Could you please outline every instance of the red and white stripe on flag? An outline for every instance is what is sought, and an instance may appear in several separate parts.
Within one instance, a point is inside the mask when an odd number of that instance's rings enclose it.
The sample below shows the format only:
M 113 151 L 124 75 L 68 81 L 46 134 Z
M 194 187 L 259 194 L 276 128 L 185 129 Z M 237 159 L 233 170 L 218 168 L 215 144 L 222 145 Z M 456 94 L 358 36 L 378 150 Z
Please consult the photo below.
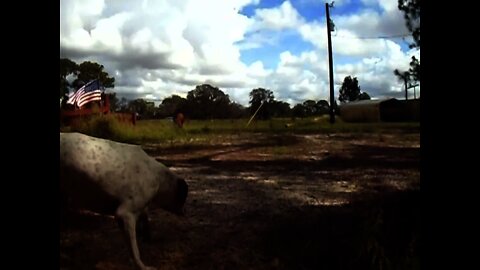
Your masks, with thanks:
M 100 90 L 101 86 L 98 80 L 94 80 L 84 85 L 74 93 L 70 94 L 67 103 L 74 105 L 75 104 L 79 107 L 81 107 L 86 104 L 93 101 L 99 101 L 101 100 L 101 96 L 102 90 Z
M 80 107 L 81 107 L 86 104 L 93 101 L 100 101 L 102 92 L 101 90 L 93 90 L 95 91 L 88 92 L 80 96 L 77 101 L 77 105 Z

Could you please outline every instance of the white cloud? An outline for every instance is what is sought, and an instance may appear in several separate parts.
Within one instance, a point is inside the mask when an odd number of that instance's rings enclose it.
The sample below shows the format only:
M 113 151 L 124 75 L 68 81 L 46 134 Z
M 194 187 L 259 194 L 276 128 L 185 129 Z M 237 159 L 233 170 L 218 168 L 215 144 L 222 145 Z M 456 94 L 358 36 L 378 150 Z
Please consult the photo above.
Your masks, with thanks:
M 362 3 L 366 6 L 377 6 L 388 12 L 396 10 L 398 10 L 398 0 L 361 0 Z
M 102 19 L 97 22 L 95 26 L 91 31 L 91 39 L 95 41 L 97 49 L 104 51 L 112 51 L 117 54 L 122 52 L 123 48 L 122 36 L 121 29 L 126 22 L 128 21 L 132 14 L 127 12 L 116 14 L 108 18 Z M 77 43 L 82 40 L 72 40 Z
M 393 73 L 394 69 L 404 70 L 408 70 L 411 56 L 415 56 L 418 60 L 420 57 L 420 51 L 413 49 L 405 53 L 401 51 L 400 46 L 392 42 L 387 42 L 387 52 L 380 56 L 375 57 L 365 58 L 353 63 L 336 65 L 335 74 L 335 83 L 340 86 L 346 76 L 350 76 L 357 77 L 362 91 L 366 91 L 371 96 L 378 97 L 393 97 L 402 98 L 404 94 L 403 89 L 403 85 Z
M 361 56 L 368 57 L 372 54 L 382 53 L 387 51 L 386 40 L 381 37 L 388 37 L 394 35 L 404 34 L 408 33 L 403 16 L 397 9 L 393 10 L 385 10 L 383 14 L 371 9 L 366 9 L 357 14 L 339 15 L 332 18 L 335 24 L 335 31 L 331 32 L 333 50 L 335 54 L 349 56 Z M 299 32 L 304 40 L 311 43 L 321 50 L 325 50 L 327 46 L 327 30 L 324 22 L 311 22 L 302 24 L 299 28 Z M 384 4 L 389 8 L 388 4 Z
M 299 32 L 304 40 L 311 43 L 317 47 L 319 49 L 323 49 L 324 51 L 327 47 L 327 30 L 326 25 L 322 24 L 320 24 L 317 22 L 311 22 L 313 23 L 308 23 L 304 24 L 299 28 Z
M 273 71 L 268 69 L 265 69 L 262 62 L 260 61 L 255 61 L 249 66 L 247 72 L 247 76 L 254 78 L 265 78 L 272 74 Z
M 198 1 L 194 0 L 182 1 L 172 0 L 150 1 L 130 1 L 118 0 L 96 1 L 64 0 L 60 4 L 61 26 L 60 41 L 62 57 L 68 57 L 79 62 L 88 60 L 97 61 L 106 66 L 107 71 L 116 75 L 116 91 L 120 93 L 134 91 L 141 95 L 146 94 L 162 96 L 164 92 L 169 94 L 176 90 L 184 91 L 193 89 L 195 84 L 211 81 L 219 85 L 243 86 L 246 80 L 235 78 L 231 74 L 246 68 L 240 60 L 240 50 L 234 43 L 243 40 L 246 30 L 254 21 L 238 12 L 247 4 L 258 4 L 259 0 L 236 0 L 230 1 L 216 0 Z M 148 80 L 135 79 L 147 73 L 151 76 Z
M 173 0 L 143 1 L 109 0 L 101 1 L 61 0 L 60 13 L 61 29 L 60 34 L 61 56 L 70 58 L 78 63 L 85 61 L 95 61 L 105 66 L 106 71 L 115 76 L 115 91 L 121 96 L 132 98 L 137 97 L 157 100 L 176 94 L 184 96 L 198 84 L 209 83 L 216 85 L 229 95 L 231 99 L 248 106 L 248 93 L 254 88 L 261 87 L 273 90 L 277 100 L 288 101 L 292 106 L 308 99 L 328 99 L 328 66 L 325 22 L 321 21 L 307 22 L 288 0 L 273 8 L 256 10 L 251 18 L 238 12 L 247 5 L 258 5 L 260 0 L 187 0 L 183 1 Z M 380 34 L 386 35 L 405 28 L 402 15 L 393 4 L 396 1 L 370 1 L 385 9 L 380 13 L 371 9 L 355 14 L 333 18 L 338 30 L 333 35 L 336 91 L 344 76 L 352 75 L 358 77 L 362 88 L 372 95 L 380 95 L 389 91 L 401 93 L 401 83 L 392 75 L 395 68 L 407 68 L 412 54 L 420 55 L 415 51 L 403 52 L 398 44 L 390 40 L 378 39 L 371 40 L 355 39 L 360 36 Z M 312 43 L 315 48 L 294 54 L 286 47 L 278 57 L 278 65 L 268 70 L 261 60 L 246 65 L 240 60 L 241 50 L 260 48 L 266 45 L 276 45 L 280 38 L 297 31 L 304 41 Z M 338 57 L 353 57 L 348 65 L 337 61 Z M 336 1 L 335 5 L 339 6 L 349 1 Z
M 339 38 L 332 38 L 332 46 L 335 54 L 343 55 L 348 56 L 361 56 L 368 57 L 372 55 L 381 54 L 387 52 L 387 43 L 392 41 L 381 39 L 359 39 L 352 33 L 348 31 L 338 31 Z
M 327 72 L 327 66 L 326 59 L 322 58 L 314 51 L 310 51 L 304 52 L 299 55 L 294 55 L 289 51 L 285 51 L 280 54 L 280 61 L 276 69 L 264 71 L 263 76 L 257 76 L 257 87 L 260 87 L 272 90 L 276 99 L 289 102 L 292 107 L 297 103 L 301 103 L 308 99 L 327 99 L 327 86 L 323 78 L 326 78 Z M 254 70 L 255 66 L 261 64 L 255 63 L 250 66 L 250 69 Z M 255 70 L 257 74 L 262 73 Z
M 279 30 L 288 29 L 298 27 L 303 21 L 303 19 L 298 12 L 292 5 L 288 0 L 283 2 L 280 6 L 275 8 L 261 9 L 256 9 L 254 18 L 256 23 L 252 26 L 251 31 L 264 30 L 262 29 Z
M 338 15 L 333 18 L 337 30 L 348 30 L 354 32 L 359 36 L 377 36 L 405 34 L 409 31 L 406 27 L 406 23 L 402 12 L 397 9 L 399 8 L 391 9 L 388 6 L 389 10 L 385 10 L 381 13 L 372 9 L 366 9 L 356 14 L 342 15 Z
M 251 32 L 246 34 L 245 39 L 240 42 L 236 43 L 237 47 L 241 50 L 246 50 L 260 48 L 266 45 L 273 46 L 277 44 L 279 40 L 279 39 L 283 33 L 280 33 L 272 31 L 256 31 L 258 32 L 251 33 Z
M 398 10 L 398 0 L 378 0 L 379 5 L 386 11 L 388 12 L 396 10 Z

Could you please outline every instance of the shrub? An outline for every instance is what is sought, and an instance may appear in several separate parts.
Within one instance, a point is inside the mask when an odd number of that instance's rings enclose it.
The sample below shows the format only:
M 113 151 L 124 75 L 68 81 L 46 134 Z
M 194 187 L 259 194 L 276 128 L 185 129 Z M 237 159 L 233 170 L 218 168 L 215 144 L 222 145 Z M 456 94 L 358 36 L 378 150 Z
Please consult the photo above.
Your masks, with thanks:
M 71 131 L 83 133 L 95 137 L 113 140 L 118 140 L 123 137 L 120 126 L 122 125 L 116 118 L 110 115 L 94 115 L 86 117 L 79 118 L 74 121 L 71 126 Z

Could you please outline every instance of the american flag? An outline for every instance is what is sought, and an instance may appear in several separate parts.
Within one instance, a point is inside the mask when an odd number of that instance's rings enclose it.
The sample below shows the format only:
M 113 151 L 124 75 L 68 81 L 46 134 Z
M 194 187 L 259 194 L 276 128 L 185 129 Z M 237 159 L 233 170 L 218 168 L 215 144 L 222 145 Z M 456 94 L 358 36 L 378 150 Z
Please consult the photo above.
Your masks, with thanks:
M 93 80 L 83 86 L 79 89 L 73 93 L 70 94 L 67 103 L 74 105 L 76 104 L 79 108 L 86 104 L 92 101 L 100 101 L 102 92 L 100 82 L 97 80 Z

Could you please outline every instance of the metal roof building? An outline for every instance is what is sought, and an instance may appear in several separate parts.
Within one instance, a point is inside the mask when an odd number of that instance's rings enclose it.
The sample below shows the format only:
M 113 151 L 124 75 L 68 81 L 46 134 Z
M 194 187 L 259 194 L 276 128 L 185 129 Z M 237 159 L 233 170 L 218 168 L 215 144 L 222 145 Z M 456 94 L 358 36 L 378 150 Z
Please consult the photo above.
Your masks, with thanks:
M 339 105 L 340 115 L 343 121 L 348 122 L 379 122 L 383 121 L 387 122 L 404 121 L 408 121 L 413 120 L 410 116 L 409 110 L 407 110 L 406 102 L 398 100 L 394 98 L 388 99 L 366 100 L 350 102 Z

